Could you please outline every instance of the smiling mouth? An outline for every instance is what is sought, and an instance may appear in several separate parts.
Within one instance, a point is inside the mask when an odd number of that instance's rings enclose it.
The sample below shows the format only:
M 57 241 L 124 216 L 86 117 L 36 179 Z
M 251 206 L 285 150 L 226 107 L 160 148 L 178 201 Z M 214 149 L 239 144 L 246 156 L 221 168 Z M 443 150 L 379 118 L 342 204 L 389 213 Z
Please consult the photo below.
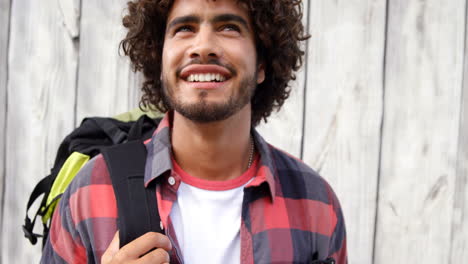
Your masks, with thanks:
M 191 74 L 184 79 L 188 82 L 223 82 L 227 80 L 228 79 L 224 76 L 218 73 L 202 73 L 198 74 Z
M 204 83 L 208 84 L 209 83 L 214 84 L 218 83 L 223 83 L 232 78 L 234 72 L 227 67 L 213 64 L 192 64 L 183 68 L 180 72 L 180 78 L 189 83 Z

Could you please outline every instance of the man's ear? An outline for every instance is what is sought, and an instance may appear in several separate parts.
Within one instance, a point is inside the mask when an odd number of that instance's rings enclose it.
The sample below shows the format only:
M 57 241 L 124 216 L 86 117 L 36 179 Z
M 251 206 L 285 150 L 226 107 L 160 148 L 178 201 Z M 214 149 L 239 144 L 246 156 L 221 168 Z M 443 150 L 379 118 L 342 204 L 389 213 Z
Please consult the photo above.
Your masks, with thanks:
M 257 67 L 257 84 L 261 84 L 265 79 L 265 72 L 264 65 L 263 63 L 259 63 Z

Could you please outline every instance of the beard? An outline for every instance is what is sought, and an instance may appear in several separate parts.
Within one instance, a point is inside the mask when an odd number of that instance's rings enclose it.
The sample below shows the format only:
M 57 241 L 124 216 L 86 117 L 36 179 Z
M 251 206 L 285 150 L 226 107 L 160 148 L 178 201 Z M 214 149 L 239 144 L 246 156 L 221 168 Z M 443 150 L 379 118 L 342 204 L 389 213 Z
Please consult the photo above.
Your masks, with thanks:
M 236 94 L 232 94 L 222 102 L 210 102 L 205 98 L 209 95 L 207 91 L 200 91 L 198 95 L 198 101 L 194 103 L 189 103 L 183 102 L 181 98 L 174 93 L 174 87 L 172 87 L 165 76 L 162 81 L 163 91 L 163 100 L 170 108 L 176 111 L 189 120 L 200 123 L 207 123 L 225 120 L 235 114 L 251 101 L 257 84 L 256 82 L 257 76 L 257 72 L 252 76 L 248 76 L 241 81 L 239 87 L 233 87 L 233 90 L 238 92 Z

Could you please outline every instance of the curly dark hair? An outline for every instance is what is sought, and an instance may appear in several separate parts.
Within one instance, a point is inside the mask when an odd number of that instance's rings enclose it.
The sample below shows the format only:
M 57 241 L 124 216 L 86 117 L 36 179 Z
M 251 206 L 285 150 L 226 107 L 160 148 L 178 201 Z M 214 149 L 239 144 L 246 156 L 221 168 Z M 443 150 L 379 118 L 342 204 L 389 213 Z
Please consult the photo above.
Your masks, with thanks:
M 295 72 L 302 66 L 304 53 L 299 42 L 309 39 L 309 35 L 305 31 L 302 22 L 302 6 L 300 0 L 237 0 L 248 7 L 255 35 L 255 42 L 258 59 L 264 65 L 265 73 L 265 81 L 258 85 L 252 100 L 252 123 L 255 127 L 263 118 L 265 123 L 273 110 L 279 110 L 290 94 L 291 89 L 289 82 L 296 79 Z M 134 71 L 142 71 L 145 78 L 142 88 L 143 95 L 140 101 L 140 107 L 147 108 L 164 112 L 172 110 L 164 100 L 160 75 L 162 68 L 162 53 L 167 19 L 174 0 L 134 0 L 127 3 L 128 7 L 128 13 L 123 19 L 123 24 L 128 30 L 126 37 L 120 44 L 123 51 L 131 60 Z

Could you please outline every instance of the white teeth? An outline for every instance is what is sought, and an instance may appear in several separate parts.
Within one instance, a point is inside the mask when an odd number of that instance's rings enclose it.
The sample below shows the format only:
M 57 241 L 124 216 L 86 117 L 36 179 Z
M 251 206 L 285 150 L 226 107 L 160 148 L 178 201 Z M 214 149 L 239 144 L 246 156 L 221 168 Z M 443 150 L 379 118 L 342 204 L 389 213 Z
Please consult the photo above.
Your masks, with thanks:
M 191 74 L 187 77 L 187 81 L 190 82 L 210 82 L 215 81 L 222 82 L 226 80 L 226 78 L 220 74 L 212 73 L 208 73 L 204 74 Z

